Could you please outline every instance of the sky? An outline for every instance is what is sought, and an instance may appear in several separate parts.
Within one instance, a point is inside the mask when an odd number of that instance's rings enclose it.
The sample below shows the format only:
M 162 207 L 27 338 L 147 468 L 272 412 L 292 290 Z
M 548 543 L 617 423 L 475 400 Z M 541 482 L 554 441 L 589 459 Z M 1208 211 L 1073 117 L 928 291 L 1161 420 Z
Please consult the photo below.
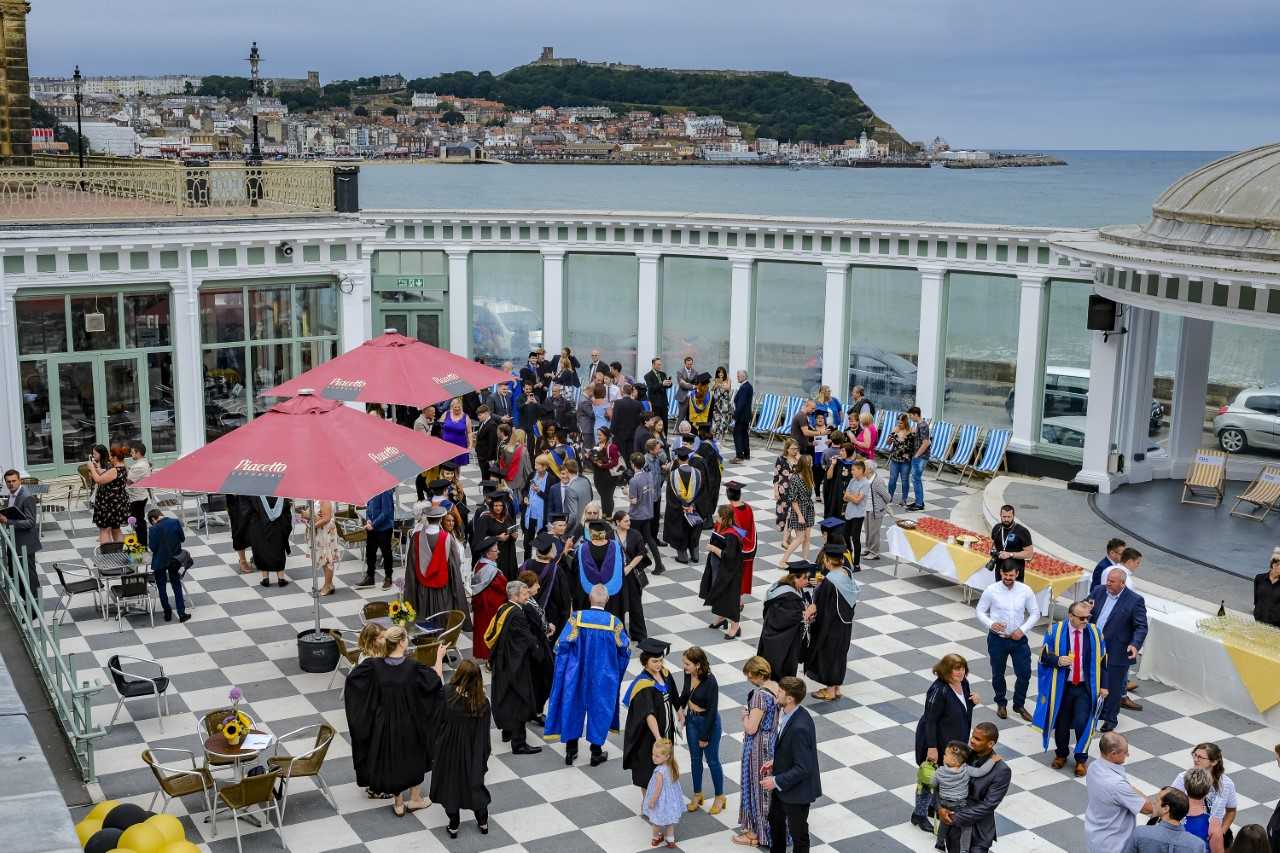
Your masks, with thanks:
M 643 4 L 578 0 L 368 3 L 334 0 L 220 0 L 215 4 L 162 2 L 158 0 L 33 0 L 29 23 L 29 62 L 32 75 L 67 75 L 78 62 L 84 74 L 246 74 L 249 43 L 258 40 L 265 76 L 298 77 L 317 69 L 323 81 L 398 72 L 410 78 L 457 70 L 505 70 L 535 59 L 544 44 L 561 56 L 668 67 L 770 69 L 848 81 L 874 110 L 912 141 L 942 136 L 955 147 L 1234 150 L 1280 140 L 1280 4 L 1275 0 L 1073 0 L 973 0 L 964 4 L 936 0 L 809 0 L 801 4 L 764 0 L 649 0 Z

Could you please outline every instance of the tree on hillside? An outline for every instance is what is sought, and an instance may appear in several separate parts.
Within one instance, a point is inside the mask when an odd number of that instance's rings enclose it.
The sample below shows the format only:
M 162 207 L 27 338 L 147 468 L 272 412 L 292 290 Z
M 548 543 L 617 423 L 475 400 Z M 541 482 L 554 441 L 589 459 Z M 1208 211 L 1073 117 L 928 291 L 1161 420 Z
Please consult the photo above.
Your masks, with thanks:
M 450 110 L 442 116 L 441 121 L 446 124 L 453 125 L 458 125 L 464 123 L 465 119 L 462 113 L 455 110 Z
M 353 113 L 356 116 L 363 117 L 367 117 L 369 114 L 368 109 L 362 105 L 361 105 L 354 108 Z
M 397 117 L 399 115 L 399 111 L 396 107 L 392 106 L 388 106 L 383 108 L 381 112 L 383 116 L 393 117 Z

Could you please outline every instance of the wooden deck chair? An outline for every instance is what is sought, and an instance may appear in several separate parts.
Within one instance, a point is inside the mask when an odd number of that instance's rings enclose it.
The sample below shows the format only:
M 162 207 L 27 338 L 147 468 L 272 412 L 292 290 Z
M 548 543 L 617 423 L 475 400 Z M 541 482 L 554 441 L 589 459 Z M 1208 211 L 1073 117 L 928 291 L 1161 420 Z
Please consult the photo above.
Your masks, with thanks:
M 956 429 L 952 423 L 942 420 L 937 420 L 931 423 L 930 432 L 931 443 L 929 449 L 929 455 L 926 464 L 936 464 L 940 466 L 950 450 L 956 438 Z
M 755 420 L 751 427 L 751 432 L 761 435 L 770 435 L 777 423 L 781 406 L 780 397 L 774 393 L 764 393 L 757 409 Z
M 781 420 L 770 431 L 766 448 L 770 449 L 778 439 L 789 437 L 791 424 L 804 402 L 805 398 L 796 396 L 788 396 L 784 404 Z
M 676 422 L 679 413 L 680 405 L 674 394 L 669 396 L 669 402 L 667 416 L 669 422 Z
M 1224 496 L 1226 476 L 1226 452 L 1216 449 L 1201 449 L 1196 452 L 1194 460 L 1188 470 L 1180 503 L 1212 507 L 1219 506 Z
M 883 413 L 885 417 L 881 428 L 878 434 L 878 440 L 876 448 L 876 453 L 886 453 L 889 449 L 889 437 L 892 431 L 896 426 L 899 419 L 903 412 L 895 410 L 889 410 L 885 409 Z
M 1230 512 L 1230 515 L 1263 522 L 1268 514 L 1280 508 L 1280 467 L 1266 466 L 1244 492 L 1238 496 Z M 1241 502 L 1253 505 L 1251 510 L 1239 511 Z
M 935 479 L 941 481 L 942 474 L 949 468 L 954 469 L 958 474 L 962 474 L 964 467 L 970 463 L 977 449 L 980 431 L 978 426 L 973 424 L 964 424 L 957 430 L 954 446 L 949 457 L 939 459 L 938 469 Z
M 1001 470 L 1007 471 L 1006 460 L 1008 446 L 1012 433 L 1012 429 L 992 429 L 987 432 L 982 453 L 974 457 L 978 459 L 977 464 L 969 465 L 961 470 L 961 482 L 966 478 L 978 474 L 992 477 Z

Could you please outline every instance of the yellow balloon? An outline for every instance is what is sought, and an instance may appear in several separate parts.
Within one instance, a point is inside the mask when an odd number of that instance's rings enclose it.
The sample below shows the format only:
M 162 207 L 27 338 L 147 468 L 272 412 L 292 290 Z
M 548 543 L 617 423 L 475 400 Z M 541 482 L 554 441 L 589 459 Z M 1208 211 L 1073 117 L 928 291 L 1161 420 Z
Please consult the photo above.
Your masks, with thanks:
M 85 818 L 79 823 L 75 825 L 75 831 L 82 847 L 86 845 L 89 839 L 102 828 L 102 819 L 94 819 L 90 816 Z
M 85 819 L 96 820 L 100 822 L 104 821 L 107 815 L 115 806 L 119 805 L 119 801 L 108 800 L 96 804 L 86 817 Z
M 114 848 L 107 853 L 138 853 L 132 849 L 122 848 Z
M 185 840 L 185 830 L 179 819 L 171 814 L 163 813 L 158 813 L 147 819 L 144 823 L 157 830 L 163 838 L 166 846 L 179 841 Z
M 141 822 L 126 829 L 117 842 L 119 847 L 123 849 L 130 849 L 138 853 L 160 853 L 166 845 L 165 837 L 154 827 L 145 822 Z
M 186 840 L 179 840 L 171 843 L 162 850 L 161 853 L 199 853 L 199 847 L 195 844 Z

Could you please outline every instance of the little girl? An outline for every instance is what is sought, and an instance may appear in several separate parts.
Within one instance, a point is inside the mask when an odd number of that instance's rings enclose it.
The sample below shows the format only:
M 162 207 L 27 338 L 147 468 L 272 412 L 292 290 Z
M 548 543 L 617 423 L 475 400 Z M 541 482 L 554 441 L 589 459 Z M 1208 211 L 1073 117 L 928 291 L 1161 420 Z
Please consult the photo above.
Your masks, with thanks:
M 652 749 L 652 758 L 655 768 L 647 788 L 641 814 L 648 819 L 654 829 L 650 847 L 660 847 L 665 842 L 667 848 L 675 848 L 675 827 L 685 809 L 685 799 L 679 781 L 679 770 L 673 751 L 672 740 L 658 739 Z

